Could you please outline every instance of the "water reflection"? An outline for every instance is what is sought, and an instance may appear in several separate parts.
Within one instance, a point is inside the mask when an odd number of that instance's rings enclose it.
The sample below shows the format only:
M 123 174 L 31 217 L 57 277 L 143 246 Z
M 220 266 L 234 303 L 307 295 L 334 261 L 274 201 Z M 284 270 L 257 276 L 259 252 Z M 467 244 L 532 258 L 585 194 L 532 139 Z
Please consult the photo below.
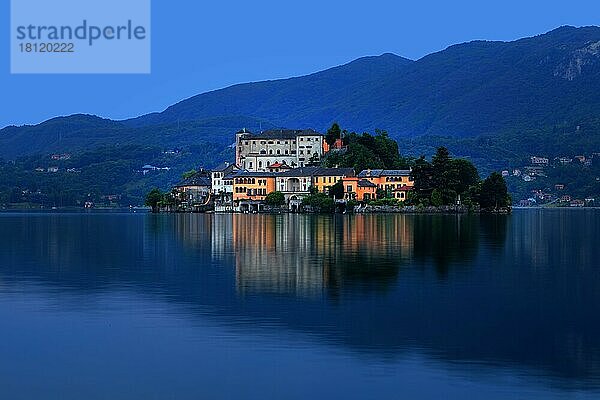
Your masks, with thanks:
M 600 235 L 600 213 L 516 213 L 512 216 L 368 215 L 322 217 L 298 215 L 0 215 L 0 280 L 15 287 L 32 280 L 46 289 L 45 295 L 60 298 L 70 292 L 85 298 L 96 292 L 129 291 L 140 293 L 180 306 L 184 315 L 191 319 L 209 318 L 237 329 L 287 329 L 371 358 L 392 359 L 418 351 L 449 366 L 477 364 L 477 372 L 504 369 L 528 370 L 564 387 L 596 388 L 600 379 L 600 273 L 596 261 L 600 255 L 595 241 Z

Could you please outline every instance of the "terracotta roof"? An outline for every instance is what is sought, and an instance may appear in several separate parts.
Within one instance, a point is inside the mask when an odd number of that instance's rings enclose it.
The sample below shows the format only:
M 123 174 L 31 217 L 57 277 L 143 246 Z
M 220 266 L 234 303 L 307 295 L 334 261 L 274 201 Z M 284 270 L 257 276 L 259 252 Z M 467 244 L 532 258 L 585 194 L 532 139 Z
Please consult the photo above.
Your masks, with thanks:
M 288 164 L 283 163 L 276 162 L 268 166 L 268 168 L 286 168 L 290 169 L 293 168 L 287 165 Z

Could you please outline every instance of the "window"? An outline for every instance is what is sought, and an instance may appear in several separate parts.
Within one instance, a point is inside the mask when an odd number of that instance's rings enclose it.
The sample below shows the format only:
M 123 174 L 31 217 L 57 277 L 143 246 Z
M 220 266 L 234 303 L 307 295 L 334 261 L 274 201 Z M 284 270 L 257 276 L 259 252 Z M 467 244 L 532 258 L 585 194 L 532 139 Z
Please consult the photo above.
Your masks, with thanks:
M 263 164 L 262 161 L 259 161 L 258 166 L 259 164 L 259 168 L 262 168 Z
M 346 191 L 350 193 L 351 191 L 352 193 L 352 187 L 351 185 L 347 185 Z

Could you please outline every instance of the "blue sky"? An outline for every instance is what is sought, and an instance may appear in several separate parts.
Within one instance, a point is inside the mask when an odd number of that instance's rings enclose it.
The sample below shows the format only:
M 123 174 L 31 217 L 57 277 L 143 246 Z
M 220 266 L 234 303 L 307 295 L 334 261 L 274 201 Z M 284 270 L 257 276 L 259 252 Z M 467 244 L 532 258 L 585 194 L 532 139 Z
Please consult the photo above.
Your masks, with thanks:
M 418 1 L 408 2 L 371 0 L 366 2 L 313 0 L 293 1 L 210 1 L 154 0 L 152 6 L 152 73 L 148 75 L 10 75 L 8 27 L 2 30 L 4 36 L 0 42 L 0 127 L 13 124 L 37 123 L 54 116 L 78 113 L 87 113 L 118 119 L 161 110 L 178 101 L 196 94 L 237 83 L 302 75 L 345 63 L 362 56 L 389 52 L 415 59 L 453 44 L 477 39 L 498 40 L 512 40 L 545 32 L 562 25 L 598 25 L 600 20 L 600 2 L 594 1 L 451 1 Z M 10 1 L 2 0 L 0 10 L 1 26 L 10 27 Z

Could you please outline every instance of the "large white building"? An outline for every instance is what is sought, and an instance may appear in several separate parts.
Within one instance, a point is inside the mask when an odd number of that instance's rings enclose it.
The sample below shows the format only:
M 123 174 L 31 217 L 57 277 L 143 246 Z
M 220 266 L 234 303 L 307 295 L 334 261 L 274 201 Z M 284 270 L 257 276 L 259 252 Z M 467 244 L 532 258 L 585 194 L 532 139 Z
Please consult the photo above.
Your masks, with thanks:
M 240 169 L 236 165 L 225 162 L 217 167 L 211 171 L 211 178 L 212 194 L 233 194 L 233 180 L 232 175 Z
M 318 163 L 324 154 L 324 136 L 313 130 L 269 130 L 256 135 L 244 129 L 236 133 L 236 165 L 243 169 L 250 171 L 267 171 L 270 165 L 278 163 L 287 165 L 294 168 Z

